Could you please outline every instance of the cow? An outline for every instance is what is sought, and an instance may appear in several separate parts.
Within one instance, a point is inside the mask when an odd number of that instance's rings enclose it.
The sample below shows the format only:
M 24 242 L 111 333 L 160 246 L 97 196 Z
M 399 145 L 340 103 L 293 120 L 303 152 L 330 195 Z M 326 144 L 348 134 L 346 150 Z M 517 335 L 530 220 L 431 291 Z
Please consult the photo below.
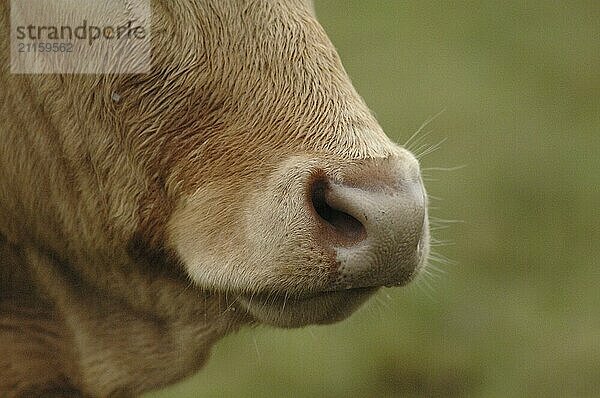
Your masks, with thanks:
M 426 266 L 429 249 L 427 198 L 417 158 L 390 140 L 355 90 L 332 43 L 316 19 L 311 2 L 303 0 L 152 0 L 151 68 L 144 74 L 16 74 L 9 70 L 9 10 L 6 2 L 0 4 L 1 48 L 0 102 L 0 396 L 130 396 L 169 385 L 201 369 L 218 339 L 246 325 L 264 324 L 284 328 L 336 322 L 347 317 L 380 288 L 406 285 Z

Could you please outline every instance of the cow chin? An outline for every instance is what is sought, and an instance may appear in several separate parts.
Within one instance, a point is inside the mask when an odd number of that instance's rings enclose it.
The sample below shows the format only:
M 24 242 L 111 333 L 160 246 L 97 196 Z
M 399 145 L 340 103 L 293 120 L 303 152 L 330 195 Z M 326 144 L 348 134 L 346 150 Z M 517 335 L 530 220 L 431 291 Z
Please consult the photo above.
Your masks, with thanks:
M 309 297 L 294 297 L 287 295 L 266 295 L 258 294 L 241 296 L 237 301 L 242 309 L 260 323 L 283 328 L 292 328 L 315 324 L 330 324 L 343 320 L 349 316 L 370 297 L 376 292 L 377 288 L 359 288 L 343 291 L 325 292 Z

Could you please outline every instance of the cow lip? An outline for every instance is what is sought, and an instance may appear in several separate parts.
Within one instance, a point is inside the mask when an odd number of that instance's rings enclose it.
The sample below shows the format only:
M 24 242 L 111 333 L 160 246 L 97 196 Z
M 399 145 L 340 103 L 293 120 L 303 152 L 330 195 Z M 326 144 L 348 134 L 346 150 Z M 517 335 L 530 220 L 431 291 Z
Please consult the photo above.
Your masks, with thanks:
M 300 296 L 278 292 L 240 295 L 236 301 L 239 308 L 256 321 L 278 327 L 299 327 L 311 324 L 327 324 L 339 321 L 346 318 L 352 313 L 375 292 L 378 288 L 356 288 L 347 290 L 329 291 L 323 291 L 316 294 Z
M 240 298 L 264 300 L 276 302 L 287 300 L 287 301 L 304 302 L 325 298 L 328 296 L 347 293 L 351 294 L 354 293 L 365 293 L 379 289 L 379 285 L 378 287 L 359 287 L 343 289 L 327 290 L 309 293 L 294 293 L 296 294 L 277 292 L 264 292 L 244 293 L 240 295 Z
M 347 295 L 348 296 L 355 296 L 373 293 L 381 287 L 359 287 L 339 290 L 322 291 L 308 295 L 301 295 L 278 292 L 266 292 L 241 294 L 237 299 L 247 306 L 258 305 L 266 305 L 279 306 L 282 308 L 287 305 L 291 306 L 296 305 L 305 306 L 316 305 L 320 302 L 336 297 Z

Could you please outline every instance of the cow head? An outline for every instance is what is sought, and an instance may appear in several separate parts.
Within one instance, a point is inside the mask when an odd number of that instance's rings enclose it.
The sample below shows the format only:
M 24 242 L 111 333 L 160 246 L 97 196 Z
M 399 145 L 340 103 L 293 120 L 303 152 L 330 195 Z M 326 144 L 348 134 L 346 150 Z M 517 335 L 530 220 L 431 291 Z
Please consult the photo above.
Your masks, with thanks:
M 315 18 L 310 3 L 303 1 L 193 1 L 166 0 L 153 2 L 152 67 L 149 74 L 69 75 L 46 77 L 30 87 L 37 93 L 50 121 L 66 148 L 61 156 L 81 184 L 76 190 L 85 197 L 73 203 L 80 208 L 77 221 L 68 238 L 82 243 L 86 252 L 106 246 L 94 231 L 103 230 L 112 240 L 111 248 L 124 244 L 155 255 L 151 259 L 177 265 L 195 286 L 205 291 L 224 294 L 255 321 L 286 327 L 337 321 L 347 316 L 380 287 L 404 285 L 418 273 L 428 254 L 427 200 L 416 157 L 389 140 L 352 85 L 331 42 Z M 59 247 L 64 239 L 55 234 L 46 234 L 57 241 L 48 246 Z M 88 271 L 92 265 L 86 264 L 89 280 L 107 269 Z
M 0 320 L 10 322 L 0 337 L 1 355 L 9 374 L 0 376 L 0 387 L 37 396 L 36 391 L 79 391 L 94 396 L 133 395 L 180 380 L 203 364 L 214 341 L 245 323 L 263 323 L 283 327 L 328 323 L 345 318 L 380 287 L 405 285 L 423 268 L 429 251 L 427 199 L 416 157 L 388 139 L 352 85 L 331 42 L 315 18 L 310 4 L 303 0 L 152 0 L 151 67 L 148 74 L 73 74 L 21 75 L 8 73 L 8 61 L 0 69 L 0 297 L 10 298 L 0 302 Z M 131 7 L 143 0 L 95 2 L 91 11 L 110 16 L 117 27 L 127 22 Z M 0 5 L 0 25 L 8 27 L 8 5 Z M 9 35 L 0 36 L 0 53 L 9 54 Z M 45 314 L 30 320 L 29 313 Z
M 226 2 L 220 2 L 193 15 L 197 23 L 181 26 L 174 23 L 162 39 L 161 69 L 146 80 L 156 89 L 152 96 L 170 99 L 158 101 L 152 112 L 160 121 L 161 144 L 151 151 L 156 157 L 150 164 L 161 165 L 178 198 L 164 230 L 165 243 L 177 253 L 193 283 L 203 288 L 227 293 L 258 321 L 285 327 L 336 321 L 347 316 L 379 287 L 402 285 L 411 280 L 423 265 L 428 253 L 427 200 L 416 158 L 387 138 L 351 84 L 330 41 L 312 15 L 310 8 L 302 2 L 251 3 L 236 9 Z M 176 20 L 189 20 L 189 16 L 176 15 L 184 11 L 174 8 L 167 14 Z M 178 74 L 164 82 L 170 68 Z M 148 134 L 148 125 L 136 134 Z M 136 115 L 134 106 L 126 112 Z

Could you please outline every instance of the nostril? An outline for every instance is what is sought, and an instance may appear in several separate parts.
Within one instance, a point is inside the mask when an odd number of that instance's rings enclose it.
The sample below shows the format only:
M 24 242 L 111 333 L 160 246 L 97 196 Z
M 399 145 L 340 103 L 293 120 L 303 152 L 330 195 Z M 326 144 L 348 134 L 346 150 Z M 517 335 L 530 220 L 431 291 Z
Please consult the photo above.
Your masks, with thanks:
M 353 245 L 365 239 L 367 235 L 366 230 L 362 223 L 342 209 L 338 208 L 327 200 L 329 189 L 329 184 L 325 178 L 319 178 L 312 183 L 311 190 L 311 199 L 312 205 L 334 243 L 345 246 Z

